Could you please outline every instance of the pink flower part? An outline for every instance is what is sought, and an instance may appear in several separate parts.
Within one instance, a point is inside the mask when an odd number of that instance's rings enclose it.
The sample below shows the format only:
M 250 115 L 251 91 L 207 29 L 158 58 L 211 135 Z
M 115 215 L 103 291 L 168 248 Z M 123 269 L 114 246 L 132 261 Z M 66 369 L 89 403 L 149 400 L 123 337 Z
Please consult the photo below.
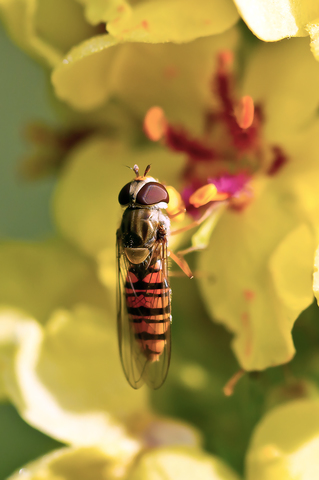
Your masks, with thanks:
M 227 193 L 233 196 L 242 190 L 250 179 L 250 177 L 244 173 L 240 173 L 236 175 L 224 175 L 220 177 L 216 178 L 209 178 L 208 183 L 214 184 L 219 192 Z

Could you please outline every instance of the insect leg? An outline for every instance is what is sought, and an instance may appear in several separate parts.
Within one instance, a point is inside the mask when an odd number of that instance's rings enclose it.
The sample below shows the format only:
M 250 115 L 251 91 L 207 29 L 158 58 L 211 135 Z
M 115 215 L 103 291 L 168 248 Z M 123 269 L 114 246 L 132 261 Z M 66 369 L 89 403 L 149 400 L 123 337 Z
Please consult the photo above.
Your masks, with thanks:
M 176 213 L 172 214 L 167 212 L 167 214 L 170 219 L 172 219 L 184 213 L 186 213 L 186 209 L 185 208 L 178 210 Z
M 172 259 L 191 280 L 194 276 L 187 263 L 183 256 L 180 256 L 179 253 L 175 254 L 171 251 L 169 251 L 169 254 Z
M 189 224 L 176 230 L 171 231 L 169 235 L 173 235 L 184 232 L 201 225 L 215 210 L 218 210 L 224 206 L 226 206 L 226 202 L 225 201 L 223 202 L 213 203 L 204 213 L 198 220 L 196 220 Z

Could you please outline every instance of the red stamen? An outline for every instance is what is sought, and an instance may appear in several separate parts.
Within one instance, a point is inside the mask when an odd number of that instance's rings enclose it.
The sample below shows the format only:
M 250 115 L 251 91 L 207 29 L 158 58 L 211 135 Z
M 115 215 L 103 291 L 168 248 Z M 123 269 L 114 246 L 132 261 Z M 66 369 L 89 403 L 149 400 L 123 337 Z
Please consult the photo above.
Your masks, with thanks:
M 216 92 L 220 99 L 221 103 L 221 108 L 220 121 L 224 122 L 232 139 L 233 146 L 240 152 L 246 151 L 250 149 L 254 146 L 257 135 L 257 131 L 253 124 L 250 127 L 246 121 L 249 128 L 245 126 L 244 129 L 238 124 L 235 115 L 235 103 L 231 94 L 232 89 L 231 86 L 232 77 L 229 71 L 230 62 L 225 62 L 224 57 L 219 57 L 218 69 L 215 81 L 215 86 Z M 251 108 L 246 106 L 246 110 L 250 112 L 248 116 L 252 117 L 253 121 L 253 113 L 251 112 Z
M 229 73 L 231 70 L 233 65 L 234 59 L 233 52 L 229 50 L 225 50 L 225 51 L 220 52 L 218 56 L 218 72 L 224 75 Z
M 268 175 L 272 176 L 278 173 L 281 168 L 286 164 L 288 159 L 287 158 L 280 147 L 278 146 L 277 146 L 272 147 L 272 148 L 274 156 L 274 160 L 273 160 L 272 164 L 267 172 Z
M 178 129 L 168 124 L 165 137 L 167 146 L 174 151 L 183 152 L 187 153 L 190 159 L 194 161 L 204 161 L 213 160 L 217 158 L 216 152 L 210 147 L 205 145 L 200 141 L 196 139 L 189 139 L 186 131 L 182 129 Z
M 249 96 L 244 96 L 239 102 L 235 95 L 235 82 L 232 71 L 233 65 L 233 57 L 231 52 L 222 52 L 218 58 L 217 71 L 214 78 L 214 94 L 219 100 L 219 107 L 206 112 L 205 119 L 205 131 L 202 137 L 191 137 L 188 131 L 180 127 L 169 124 L 162 109 L 158 107 L 151 108 L 147 113 L 144 123 L 144 129 L 149 138 L 154 141 L 160 140 L 171 150 L 185 154 L 187 160 L 183 173 L 183 177 L 186 186 L 182 193 L 187 211 L 196 218 L 208 203 L 228 199 L 229 206 L 234 210 L 241 211 L 249 205 L 253 198 L 253 189 L 247 182 L 256 172 L 261 171 L 270 175 L 276 174 L 287 161 L 287 157 L 279 146 L 272 147 L 273 157 L 269 166 L 265 152 L 269 153 L 269 148 L 264 148 L 261 129 L 265 119 L 260 105 L 254 106 L 253 99 Z M 208 162 L 203 165 L 194 162 Z M 217 190 L 212 193 L 214 184 Z

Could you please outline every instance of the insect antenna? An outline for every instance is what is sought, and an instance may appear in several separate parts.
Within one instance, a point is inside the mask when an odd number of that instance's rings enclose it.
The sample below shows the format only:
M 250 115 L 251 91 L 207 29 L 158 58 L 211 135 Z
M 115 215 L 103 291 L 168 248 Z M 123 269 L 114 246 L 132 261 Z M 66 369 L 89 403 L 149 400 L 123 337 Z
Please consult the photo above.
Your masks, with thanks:
M 127 165 L 124 165 L 128 168 L 133 171 L 134 171 L 134 172 L 136 175 L 137 178 L 139 175 L 139 168 L 137 164 L 136 164 L 132 167 L 131 167 Z
M 144 174 L 144 178 L 150 170 L 151 166 L 152 165 L 148 165 L 146 168 Z

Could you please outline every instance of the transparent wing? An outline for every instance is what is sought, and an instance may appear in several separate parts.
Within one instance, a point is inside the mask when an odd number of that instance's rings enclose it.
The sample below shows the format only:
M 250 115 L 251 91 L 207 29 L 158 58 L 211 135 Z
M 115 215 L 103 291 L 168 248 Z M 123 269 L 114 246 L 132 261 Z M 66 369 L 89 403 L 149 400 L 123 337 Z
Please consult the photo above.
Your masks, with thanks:
M 131 265 L 124 254 L 119 234 L 117 240 L 118 272 L 118 291 L 117 295 L 118 309 L 118 332 L 120 355 L 123 368 L 126 377 L 132 388 L 140 388 L 144 382 L 151 388 L 156 389 L 162 385 L 167 375 L 170 359 L 170 291 L 168 281 L 167 254 L 167 241 L 161 241 L 156 243 L 153 249 L 150 267 L 143 274 L 142 278 L 138 278 L 132 270 Z
M 118 336 L 120 357 L 124 373 L 130 385 L 136 389 L 141 387 L 144 381 L 140 373 L 140 368 L 137 368 L 134 359 L 138 352 L 138 346 L 135 340 L 130 322 L 126 304 L 126 286 L 131 283 L 129 269 L 130 265 L 124 253 L 120 236 L 118 233 L 117 238 L 117 257 L 118 267 L 117 290 L 117 318 Z

